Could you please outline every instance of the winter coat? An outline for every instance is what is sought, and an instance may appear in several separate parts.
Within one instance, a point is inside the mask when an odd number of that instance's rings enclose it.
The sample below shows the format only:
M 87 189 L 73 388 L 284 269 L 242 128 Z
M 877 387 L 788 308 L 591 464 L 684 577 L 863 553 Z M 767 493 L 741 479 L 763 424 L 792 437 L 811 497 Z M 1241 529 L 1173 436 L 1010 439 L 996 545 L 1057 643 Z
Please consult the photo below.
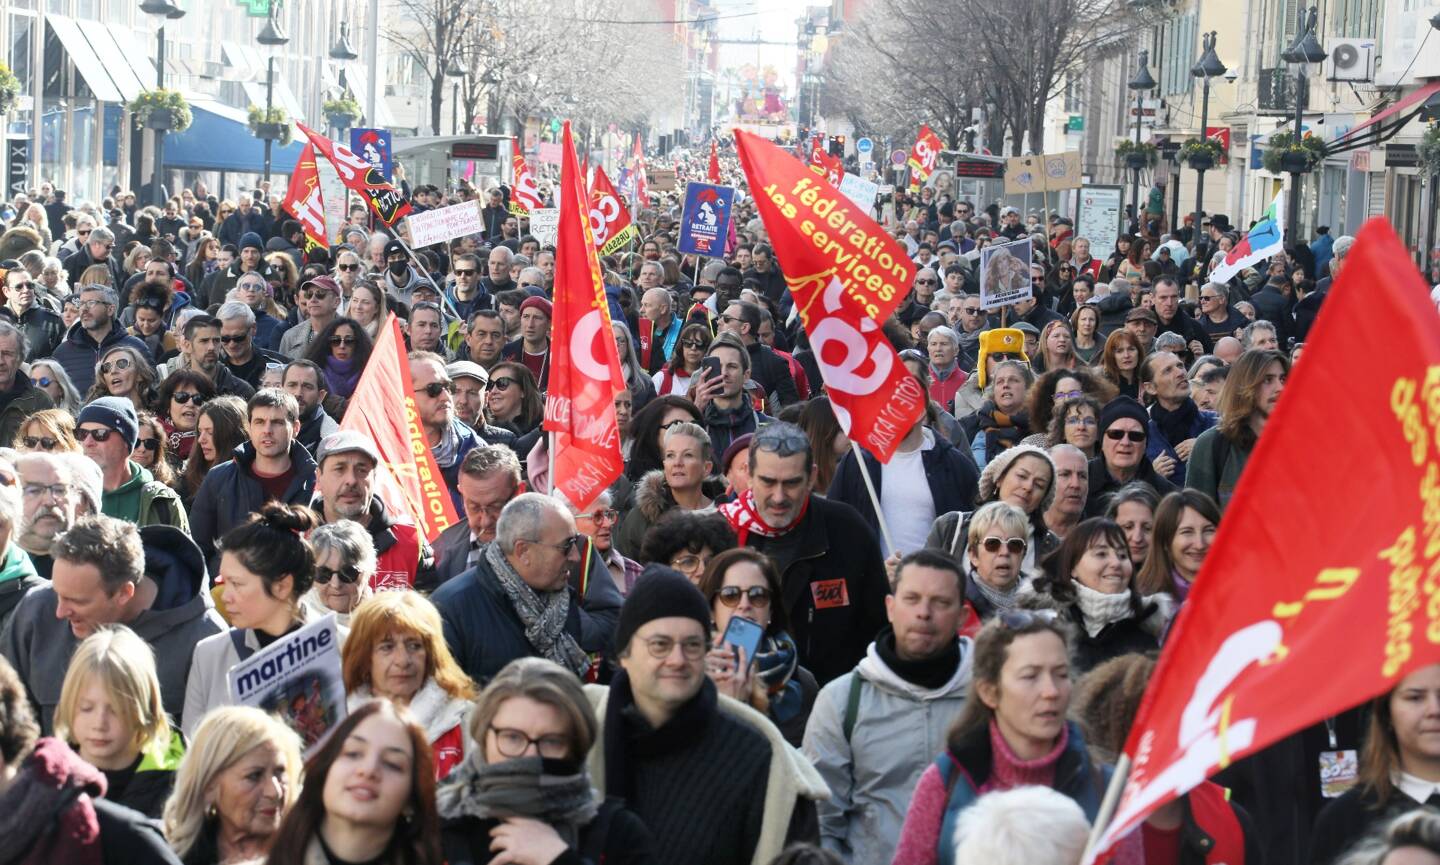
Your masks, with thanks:
M 755 409 L 746 395 L 738 409 L 723 409 L 714 403 L 707 404 L 702 414 L 701 422 L 711 439 L 712 453 L 723 454 L 733 441 L 742 436 L 756 432 L 759 428 L 772 422 L 774 418 Z
M 922 451 L 921 460 L 931 496 L 934 514 L 939 515 L 952 511 L 968 511 L 974 507 L 978 487 L 979 471 L 967 453 L 951 445 L 944 437 L 926 433 L 934 445 Z M 881 533 L 875 509 L 860 473 L 854 450 L 844 454 L 839 463 L 827 496 L 832 501 L 844 502 L 854 508 L 868 524 L 876 538 Z M 877 498 L 883 494 L 884 467 L 869 451 L 861 449 Z
M 125 283 L 125 275 L 119 263 L 115 258 L 109 256 L 98 260 L 93 257 L 88 243 L 77 243 L 77 251 L 63 260 L 62 266 L 66 273 L 67 283 L 74 290 L 78 291 L 82 283 L 81 276 L 86 269 L 95 264 L 103 265 L 109 270 L 111 277 L 110 285 L 118 287 Z M 124 246 L 117 236 L 116 248 Z
M 1159 456 L 1163 454 L 1171 457 L 1176 462 L 1176 469 L 1166 478 L 1177 485 L 1184 486 L 1186 481 L 1187 462 L 1179 457 L 1174 446 L 1186 440 L 1196 438 L 1202 433 L 1216 425 L 1218 421 L 1218 413 L 1199 409 L 1185 437 L 1173 443 L 1168 440 L 1153 417 L 1157 403 L 1153 403 L 1147 410 L 1152 417 L 1148 424 L 1148 434 L 1146 450 L 1146 457 L 1153 462 Z
M 953 414 L 960 419 L 974 414 L 985 404 L 986 398 L 979 384 L 979 377 L 976 372 L 972 372 L 960 388 L 953 394 Z
M 432 749 L 436 780 L 440 781 L 472 754 L 476 744 L 469 736 L 467 729 L 469 713 L 474 705 L 472 701 L 450 695 L 431 675 L 413 696 L 408 706 L 409 711 L 424 728 Z M 375 697 L 369 685 L 362 685 L 347 695 L 347 707 L 352 712 Z
M 944 750 L 948 728 L 964 706 L 970 687 L 973 643 L 967 636 L 960 640 L 960 662 L 952 679 L 940 688 L 928 690 L 902 679 L 883 662 L 873 642 L 857 668 L 826 685 L 818 697 L 806 729 L 803 750 L 828 785 L 831 797 L 818 803 L 822 847 L 838 852 L 851 865 L 889 865 L 914 787 L 936 753 Z M 850 708 L 858 679 L 859 689 L 853 712 Z
M 165 803 L 173 789 L 177 772 L 186 750 L 185 740 L 179 729 L 171 729 L 169 739 L 152 741 L 142 750 L 140 761 L 129 781 L 122 790 L 117 790 L 112 786 L 107 790 L 105 798 L 117 804 L 131 808 L 152 819 L 161 819 Z
M 145 576 L 156 584 L 156 596 L 151 606 L 126 625 L 154 649 L 162 700 L 167 714 L 178 723 L 184 723 L 186 684 L 190 674 L 193 647 L 209 636 L 219 634 L 225 627 L 207 591 L 204 561 L 194 543 L 181 530 L 167 526 L 150 526 L 139 529 L 145 554 Z M 57 599 L 54 589 L 47 585 L 32 590 L 22 599 L 0 641 L 0 650 L 24 683 L 32 703 L 38 707 L 43 729 L 50 732 L 69 660 L 80 639 L 75 636 L 67 620 L 56 617 Z
M 458 488 L 460 469 L 467 454 L 475 448 L 488 443 L 481 439 L 474 429 L 457 419 L 453 421 L 457 429 L 459 440 L 453 463 L 447 467 L 440 467 L 440 472 L 450 493 L 457 514 L 464 514 L 464 503 Z M 520 451 L 519 456 L 523 465 L 526 453 Z M 494 440 L 490 443 L 501 443 Z
M 637 815 L 624 806 L 620 800 L 612 799 L 601 806 L 601 812 L 578 831 L 578 849 L 569 848 L 548 864 L 555 865 L 660 865 L 655 856 L 651 834 Z M 485 865 L 495 856 L 490 847 L 492 830 L 499 822 L 466 816 L 442 820 L 441 835 L 446 865 Z
M 130 478 L 114 490 L 105 491 L 102 496 L 102 512 L 106 515 L 142 526 L 157 525 L 169 525 L 188 532 L 189 526 L 185 510 L 178 493 L 163 483 L 155 480 L 152 472 L 129 459 Z
M 1089 490 L 1084 517 L 1102 516 L 1110 496 L 1124 485 L 1112 477 L 1106 466 L 1104 456 L 1100 455 L 1089 462 Z M 1156 472 L 1149 458 L 1142 456 L 1138 472 L 1130 481 L 1140 481 L 1150 484 L 1161 498 L 1178 489 L 1176 485 Z M 1195 465 L 1195 454 L 1192 450 L 1191 464 Z
M 256 455 L 253 445 L 248 440 L 236 448 L 230 460 L 211 469 L 206 475 L 192 503 L 190 519 L 194 539 L 204 553 L 212 573 L 218 573 L 217 541 L 228 531 L 244 522 L 251 513 L 259 512 L 266 502 L 265 490 L 252 471 Z M 299 441 L 291 441 L 289 456 L 295 475 L 283 498 L 284 503 L 309 505 L 313 497 L 317 465 Z
M 749 377 L 761 385 L 767 397 L 772 411 L 800 401 L 799 393 L 788 363 L 772 349 L 762 343 L 757 342 L 747 347 L 751 363 Z
M 1251 448 L 1243 448 L 1230 441 L 1217 425 L 1203 432 L 1196 440 L 1187 469 L 1184 486 L 1206 493 L 1215 501 L 1223 513 L 1234 493 L 1251 452 Z
M 16 543 L 9 543 L 0 562 L 0 634 L 4 633 L 5 628 L 19 603 L 30 590 L 40 586 L 48 585 L 48 581 L 39 576 L 30 556 Z
M 1173 333 L 1180 335 L 1185 341 L 1187 348 L 1192 341 L 1199 341 L 1203 347 L 1203 353 L 1210 353 L 1213 349 L 1213 343 L 1210 337 L 1198 321 L 1181 308 L 1169 322 L 1160 321 L 1156 334 Z
M 1068 616 L 1074 628 L 1075 638 L 1071 647 L 1071 666 L 1075 676 L 1079 677 L 1108 660 L 1127 654 L 1153 652 L 1159 648 L 1157 635 L 1167 620 L 1154 600 L 1143 601 L 1141 612 L 1119 621 L 1108 624 L 1092 637 L 1086 630 L 1084 617 L 1077 602 L 1071 602 L 1063 607 L 1063 614 Z
M 306 319 L 285 330 L 279 340 L 277 352 L 290 360 L 302 359 L 316 335 L 311 320 Z
M 870 642 L 886 624 L 884 598 L 890 591 L 878 540 L 858 512 L 851 506 L 811 494 L 805 515 L 782 536 L 771 538 L 750 531 L 740 544 L 771 556 L 781 576 L 782 596 L 793 637 L 800 652 L 800 663 L 812 672 L 821 686 L 850 671 L 865 655 Z
M 63 320 L 59 315 L 48 309 L 37 299 L 30 308 L 17 316 L 8 306 L 0 307 L 0 315 L 14 324 L 25 334 L 28 346 L 25 360 L 30 361 L 51 356 L 55 349 L 65 337 L 66 331 Z
M 80 321 L 76 321 L 68 331 L 65 338 L 55 350 L 53 356 L 69 376 L 79 393 L 86 394 L 94 383 L 96 362 L 101 354 L 117 345 L 128 345 L 134 348 L 149 362 L 155 362 L 145 343 L 127 333 L 117 322 L 113 322 L 110 330 L 99 344 L 86 330 Z
M 646 532 L 665 514 L 678 507 L 665 480 L 663 469 L 657 469 L 646 473 L 636 485 L 633 496 L 633 505 L 625 515 L 614 534 L 614 547 L 623 555 L 638 559 Z M 702 494 L 714 500 L 716 496 L 723 494 L 725 488 L 723 479 L 713 478 L 702 482 Z M 713 506 L 704 510 L 713 510 Z
M 1339 797 L 1330 801 L 1317 816 L 1311 835 L 1308 862 L 1318 865 L 1331 865 L 1357 843 L 1401 814 L 1424 807 L 1427 803 L 1417 802 L 1395 786 L 1388 798 L 1382 800 L 1372 789 L 1358 783 Z
M 320 442 L 326 437 L 339 431 L 339 424 L 324 411 L 322 406 L 317 404 L 312 410 L 310 415 L 301 418 L 301 428 L 297 438 L 306 449 L 313 457 L 317 453 Z
M 1278 342 L 1283 350 L 1293 331 L 1291 309 L 1293 301 L 1288 299 L 1276 288 L 1267 283 L 1263 288 L 1252 295 L 1250 300 L 1256 312 L 1256 320 L 1268 321 L 1275 326 Z
M 54 403 L 48 394 L 31 383 L 29 376 L 22 371 L 17 371 L 12 387 L 4 394 L 5 400 L 0 408 L 0 446 L 12 446 L 25 421 L 36 412 L 54 407 Z

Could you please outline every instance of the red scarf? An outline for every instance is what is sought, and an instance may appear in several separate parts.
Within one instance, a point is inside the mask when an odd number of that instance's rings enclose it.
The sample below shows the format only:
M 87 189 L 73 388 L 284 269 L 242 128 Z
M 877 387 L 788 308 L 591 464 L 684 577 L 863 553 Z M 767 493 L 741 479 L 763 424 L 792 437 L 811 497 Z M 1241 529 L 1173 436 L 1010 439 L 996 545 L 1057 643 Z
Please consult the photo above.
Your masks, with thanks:
M 753 491 L 747 490 L 743 495 L 732 501 L 721 505 L 718 509 L 736 532 L 739 546 L 745 546 L 748 535 L 752 532 L 763 537 L 776 537 L 786 534 L 803 520 L 807 512 L 810 498 L 807 494 L 796 519 L 790 525 L 778 528 L 769 525 L 761 516 L 756 506 Z
M 642 368 L 649 370 L 654 343 L 654 322 L 642 316 L 638 323 L 638 331 L 640 354 L 639 358 Z

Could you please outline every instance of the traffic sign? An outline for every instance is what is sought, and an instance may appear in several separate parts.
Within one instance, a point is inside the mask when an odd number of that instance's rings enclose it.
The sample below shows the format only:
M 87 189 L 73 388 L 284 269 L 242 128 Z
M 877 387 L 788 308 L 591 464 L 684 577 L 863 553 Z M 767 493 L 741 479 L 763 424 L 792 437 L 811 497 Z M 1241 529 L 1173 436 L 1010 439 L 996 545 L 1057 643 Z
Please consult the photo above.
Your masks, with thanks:
M 867 137 L 861 137 L 856 140 L 855 145 L 857 153 L 863 155 L 868 154 L 873 150 L 874 146 L 873 141 Z
M 890 161 L 897 166 L 904 166 L 907 162 L 908 155 L 905 151 L 897 149 L 890 154 Z

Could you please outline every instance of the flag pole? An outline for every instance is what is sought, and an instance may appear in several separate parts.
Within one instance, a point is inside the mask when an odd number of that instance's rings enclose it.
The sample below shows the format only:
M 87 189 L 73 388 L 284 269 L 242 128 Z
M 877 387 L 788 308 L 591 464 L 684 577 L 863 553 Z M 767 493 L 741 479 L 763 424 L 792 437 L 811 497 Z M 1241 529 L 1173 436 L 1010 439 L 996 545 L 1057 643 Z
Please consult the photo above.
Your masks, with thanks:
M 855 456 L 868 494 L 874 508 L 886 548 L 894 552 L 894 546 L 888 524 L 881 507 L 880 501 L 864 457 L 864 452 L 858 444 L 852 440 L 851 446 Z
M 417 271 L 435 287 L 439 296 L 442 305 L 454 319 L 463 321 L 456 308 L 448 298 L 443 288 L 435 283 L 424 265 L 419 259 L 407 241 L 402 238 L 397 227 L 394 233 L 394 239 L 402 245 L 411 260 L 417 266 Z
M 548 485 L 548 494 L 553 495 L 555 491 L 555 433 L 552 431 L 547 433 Z
M 1081 862 L 1086 863 L 1091 861 L 1101 837 L 1109 827 L 1118 805 L 1120 796 L 1126 784 L 1132 764 L 1130 756 L 1122 752 L 1118 759 L 1087 842 Z

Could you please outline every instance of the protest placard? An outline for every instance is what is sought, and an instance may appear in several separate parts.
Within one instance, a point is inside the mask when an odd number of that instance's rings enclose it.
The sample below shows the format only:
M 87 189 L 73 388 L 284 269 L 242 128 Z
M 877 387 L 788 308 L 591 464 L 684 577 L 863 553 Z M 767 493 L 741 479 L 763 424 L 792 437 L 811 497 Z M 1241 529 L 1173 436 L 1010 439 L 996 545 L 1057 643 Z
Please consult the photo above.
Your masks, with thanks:
M 683 253 L 712 257 L 723 256 L 735 193 L 735 188 L 691 181 L 686 188 L 686 195 L 680 223 L 680 234 L 677 248 Z
M 879 192 L 879 185 L 856 175 L 846 173 L 839 186 L 839 190 L 859 206 L 868 210 L 874 206 L 875 200 Z
M 986 247 L 981 251 L 979 279 L 982 309 L 991 310 L 1010 305 L 1033 296 L 1032 286 L 1030 280 L 1030 267 L 1033 248 L 1031 240 L 1023 239 L 1010 243 Z
M 539 208 L 530 211 L 530 234 L 540 242 L 542 247 L 555 245 L 558 237 L 559 208 Z
M 346 697 L 341 670 L 340 638 L 335 616 L 331 614 L 275 641 L 269 646 L 254 653 L 228 671 L 229 695 L 238 705 L 251 706 L 276 715 L 299 735 L 308 756 L 347 715 Z
M 485 229 L 480 201 L 476 200 L 420 212 L 413 212 L 407 217 L 414 247 L 420 247 L 447 242 L 454 238 L 469 234 L 483 233 Z
M 1107 260 L 1116 247 L 1120 231 L 1122 212 L 1123 187 L 1118 185 L 1084 185 L 1080 191 L 1075 228 L 1075 236 L 1089 239 L 1091 246 L 1090 253 L 1092 257 L 1101 261 Z
M 657 168 L 649 170 L 648 179 L 648 191 L 673 191 L 677 186 L 676 172 L 672 169 L 662 169 Z
M 1078 151 L 1051 154 L 1014 157 L 1008 158 L 1005 174 L 1005 195 L 1017 195 L 1080 188 L 1082 180 L 1080 156 Z

